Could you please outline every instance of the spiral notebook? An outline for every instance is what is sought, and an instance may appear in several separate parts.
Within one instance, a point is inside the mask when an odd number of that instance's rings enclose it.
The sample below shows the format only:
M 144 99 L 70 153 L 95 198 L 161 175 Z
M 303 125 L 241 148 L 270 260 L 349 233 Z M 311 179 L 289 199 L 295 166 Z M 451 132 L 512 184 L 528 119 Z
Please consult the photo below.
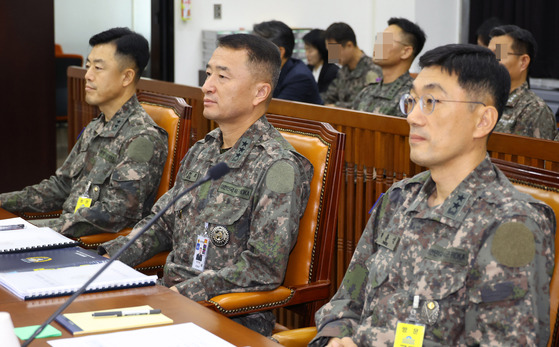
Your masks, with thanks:
M 29 251 L 43 249 L 48 249 L 74 246 L 79 243 L 47 227 L 43 227 L 39 228 L 33 225 L 21 218 L 11 218 L 9 219 L 0 220 L 0 226 L 24 226 L 20 229 L 4 230 L 0 230 L 0 253 L 8 253 Z
M 24 300 L 56 296 L 71 295 L 77 290 L 101 268 L 105 264 L 101 263 L 46 270 L 20 272 L 0 273 L 0 284 L 15 295 Z M 88 286 L 85 292 L 91 292 L 155 285 L 157 276 L 148 276 L 139 272 L 119 261 L 115 261 L 94 281 Z

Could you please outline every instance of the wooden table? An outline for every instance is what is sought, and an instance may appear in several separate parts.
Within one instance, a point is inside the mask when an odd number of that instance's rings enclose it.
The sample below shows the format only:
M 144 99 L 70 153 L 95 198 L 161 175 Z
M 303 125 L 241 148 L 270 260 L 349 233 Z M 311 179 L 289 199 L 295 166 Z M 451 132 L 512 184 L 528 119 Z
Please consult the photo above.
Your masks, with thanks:
M 237 346 L 279 346 L 278 344 L 259 334 L 242 326 L 227 318 L 163 286 L 158 285 L 146 287 L 83 294 L 62 313 L 70 313 L 146 305 L 162 310 L 162 313 L 171 318 L 175 324 L 181 323 L 192 322 L 212 333 Z M 61 305 L 67 300 L 68 296 L 23 301 L 0 286 L 0 311 L 5 311 L 10 313 L 14 326 L 18 327 L 42 324 Z M 62 336 L 57 338 L 67 338 L 73 336 L 57 322 L 50 323 L 62 332 Z M 56 338 L 49 338 L 45 339 L 36 339 L 30 346 L 49 346 L 46 341 Z M 13 217 L 13 215 L 0 208 L 0 219 Z

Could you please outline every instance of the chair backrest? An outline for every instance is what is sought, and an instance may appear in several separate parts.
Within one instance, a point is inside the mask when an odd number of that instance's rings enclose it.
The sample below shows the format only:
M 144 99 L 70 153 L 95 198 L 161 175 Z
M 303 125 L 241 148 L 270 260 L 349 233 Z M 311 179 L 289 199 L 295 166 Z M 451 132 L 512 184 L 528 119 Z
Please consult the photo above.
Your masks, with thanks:
M 557 218 L 559 215 L 559 173 L 547 170 L 510 162 L 500 159 L 492 158 L 492 162 L 505 174 L 516 188 L 521 192 L 529 194 L 535 198 L 548 204 L 553 210 Z M 558 248 L 559 237 L 559 224 L 555 232 L 555 266 L 550 285 L 550 328 L 551 335 L 556 344 L 559 331 L 555 326 L 557 321 L 557 317 L 559 301 L 559 252 Z M 550 337 L 550 344 L 552 340 Z
M 336 131 L 331 125 L 321 122 L 276 115 L 267 115 L 268 121 L 276 127 L 290 144 L 313 164 L 314 173 L 310 186 L 310 194 L 307 206 L 300 222 L 298 238 L 295 246 L 290 255 L 286 274 L 283 285 L 289 287 L 329 279 L 330 277 L 337 223 L 337 213 L 340 192 L 345 141 L 345 134 Z
M 182 98 L 146 92 L 139 92 L 137 96 L 140 103 L 156 124 L 166 130 L 168 134 L 168 144 L 169 152 L 165 164 L 157 194 L 156 199 L 160 197 L 173 186 L 180 163 L 188 149 L 191 124 L 191 115 L 192 109 Z

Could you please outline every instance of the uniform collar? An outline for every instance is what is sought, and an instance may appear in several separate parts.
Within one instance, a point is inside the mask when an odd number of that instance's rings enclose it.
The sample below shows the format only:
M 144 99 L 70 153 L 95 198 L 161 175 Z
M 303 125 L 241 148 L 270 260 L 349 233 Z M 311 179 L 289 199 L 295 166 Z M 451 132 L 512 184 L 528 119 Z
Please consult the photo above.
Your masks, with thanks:
M 141 107 L 135 93 L 115 114 L 106 124 L 104 121 L 104 116 L 103 112 L 99 117 L 99 123 L 95 129 L 97 135 L 104 137 L 116 137 L 119 131 L 126 122 L 130 116 L 137 108 Z
M 238 168 L 242 166 L 244 161 L 251 152 L 253 147 L 257 146 L 261 142 L 261 138 L 266 134 L 270 133 L 271 124 L 267 120 L 265 116 L 263 115 L 246 130 L 244 134 L 240 137 L 232 148 L 223 154 L 220 154 L 220 150 L 223 143 L 221 130 L 218 128 L 207 134 L 205 140 L 206 142 L 210 141 L 215 142 L 216 146 L 210 146 L 212 153 L 207 153 L 204 155 L 210 155 L 210 158 L 216 158 L 216 161 L 223 161 L 231 168 Z
M 518 87 L 509 94 L 509 98 L 508 98 L 506 106 L 514 108 L 519 100 L 522 98 L 519 98 L 529 90 L 527 81 L 526 81 Z
M 443 203 L 434 207 L 429 207 L 427 203 L 428 197 L 435 191 L 435 184 L 430 175 L 427 176 L 417 198 L 413 201 L 407 209 L 405 213 L 415 213 L 415 218 L 436 220 L 452 227 L 459 227 L 475 202 L 485 192 L 487 187 L 496 180 L 497 173 L 488 155 L 486 155 L 485 159 L 460 183 Z M 410 181 L 410 184 L 418 182 Z

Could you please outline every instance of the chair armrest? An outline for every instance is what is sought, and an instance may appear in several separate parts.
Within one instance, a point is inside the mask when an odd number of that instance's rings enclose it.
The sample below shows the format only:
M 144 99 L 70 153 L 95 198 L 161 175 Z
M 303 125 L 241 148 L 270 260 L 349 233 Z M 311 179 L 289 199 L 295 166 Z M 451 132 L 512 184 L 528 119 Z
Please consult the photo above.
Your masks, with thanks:
M 90 235 L 79 237 L 77 239 L 81 246 L 88 249 L 95 249 L 103 243 L 114 239 L 120 236 L 126 236 L 131 232 L 132 228 L 126 228 L 116 233 L 102 233 Z
M 282 346 L 289 347 L 306 347 L 311 340 L 316 336 L 317 332 L 316 327 L 308 327 L 304 328 L 296 329 L 284 331 L 273 334 L 272 338 L 279 342 Z
M 320 281 L 306 285 L 302 285 L 289 287 L 282 286 L 270 291 L 262 291 L 222 294 L 205 301 L 200 301 L 199 303 L 228 317 L 254 312 L 273 309 L 273 308 L 293 305 L 308 302 L 313 300 L 328 299 L 330 288 L 330 281 Z
M 199 303 L 224 315 L 229 316 L 234 316 L 247 313 L 260 311 L 265 309 L 268 310 L 273 308 L 282 306 L 292 298 L 294 290 L 281 286 L 271 291 L 246 292 L 240 293 L 230 293 L 219 295 L 207 301 L 200 301 Z
M 43 212 L 20 212 L 16 213 L 18 216 L 24 219 L 29 220 L 45 219 L 50 218 L 57 218 L 61 216 L 62 210 L 57 210 L 59 211 Z

